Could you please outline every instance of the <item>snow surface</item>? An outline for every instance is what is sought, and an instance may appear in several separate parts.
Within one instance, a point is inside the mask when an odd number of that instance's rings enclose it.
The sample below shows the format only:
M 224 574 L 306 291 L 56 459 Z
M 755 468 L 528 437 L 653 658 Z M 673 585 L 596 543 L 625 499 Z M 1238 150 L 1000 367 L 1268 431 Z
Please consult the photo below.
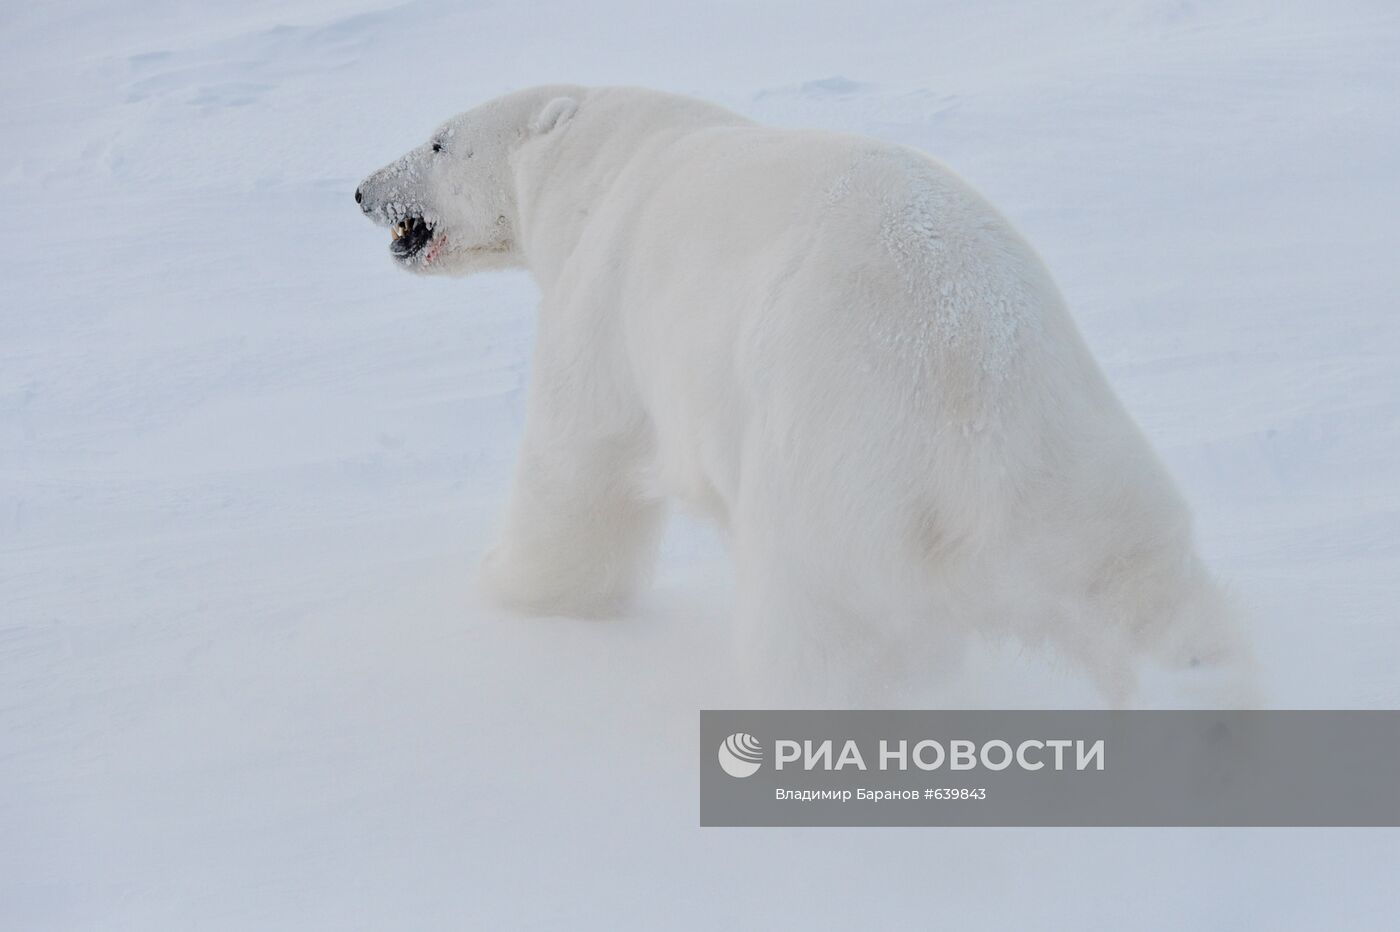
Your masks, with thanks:
M 355 183 L 457 111 L 512 88 L 551 81 L 642 84 L 704 96 L 767 122 L 858 131 L 921 148 L 948 162 L 991 198 L 1042 251 L 1108 374 L 1193 501 L 1205 555 L 1252 609 L 1271 701 L 1289 707 L 1396 707 L 1400 694 L 1400 14 L 1390 2 L 1092 0 L 1070 3 L 525 3 L 118 0 L 9 4 L 0 9 L 0 204 L 0 705 L 0 929 L 508 929 L 734 928 L 1395 929 L 1400 833 L 1392 830 L 702 830 L 697 827 L 696 710 L 729 705 L 731 572 L 713 534 L 683 521 L 672 527 L 658 584 L 628 620 L 515 620 L 481 606 L 473 584 L 518 439 L 535 292 L 522 275 L 434 281 L 404 276 L 350 199 Z M 1010 648 L 947 688 L 948 704 L 1074 706 L 1095 701 L 1079 682 Z

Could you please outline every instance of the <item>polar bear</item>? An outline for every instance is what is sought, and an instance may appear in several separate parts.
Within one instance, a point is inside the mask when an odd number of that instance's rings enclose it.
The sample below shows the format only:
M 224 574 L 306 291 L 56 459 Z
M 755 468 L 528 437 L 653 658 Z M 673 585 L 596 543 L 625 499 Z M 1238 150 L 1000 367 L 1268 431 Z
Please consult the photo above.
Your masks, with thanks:
M 1144 659 L 1174 667 L 1238 664 L 1246 651 L 1220 591 L 1194 552 L 1188 508 L 1092 359 L 1043 263 L 1008 221 L 948 168 L 916 151 L 854 135 L 768 128 L 706 102 L 640 89 L 548 86 L 511 93 L 453 118 L 415 149 L 368 177 L 354 194 L 364 214 L 391 231 L 391 257 L 410 272 L 461 275 L 485 269 L 525 268 L 542 291 L 521 453 L 500 537 L 483 566 L 486 587 L 507 605 L 542 614 L 600 614 L 618 609 L 648 575 L 667 498 L 681 502 L 725 530 L 736 565 L 739 654 L 754 664 L 779 700 L 826 696 L 880 702 L 930 645 L 955 645 L 961 632 L 1005 634 L 1050 647 L 1082 667 L 1114 706 L 1130 701 Z

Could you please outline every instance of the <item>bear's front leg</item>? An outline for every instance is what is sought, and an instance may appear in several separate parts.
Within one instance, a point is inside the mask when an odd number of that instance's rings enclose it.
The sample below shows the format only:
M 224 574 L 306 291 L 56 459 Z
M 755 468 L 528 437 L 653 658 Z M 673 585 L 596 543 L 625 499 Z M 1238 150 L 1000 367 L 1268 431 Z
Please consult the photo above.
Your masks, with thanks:
M 610 615 L 620 610 L 648 574 L 654 558 L 664 505 L 641 481 L 651 444 L 648 423 L 628 386 L 618 384 L 615 373 L 627 370 L 607 353 L 609 343 L 593 331 L 588 346 L 562 331 L 560 319 L 542 317 L 529 393 L 524 441 L 501 534 L 483 564 L 483 582 L 490 595 L 506 606 L 533 614 Z
M 523 453 L 501 535 L 483 563 L 484 584 L 493 597 L 506 606 L 534 614 L 611 615 L 623 608 L 651 567 L 663 507 L 660 501 L 643 497 L 629 479 L 632 464 L 606 450 L 607 443 L 596 449 L 549 450 L 548 455 L 528 449 Z

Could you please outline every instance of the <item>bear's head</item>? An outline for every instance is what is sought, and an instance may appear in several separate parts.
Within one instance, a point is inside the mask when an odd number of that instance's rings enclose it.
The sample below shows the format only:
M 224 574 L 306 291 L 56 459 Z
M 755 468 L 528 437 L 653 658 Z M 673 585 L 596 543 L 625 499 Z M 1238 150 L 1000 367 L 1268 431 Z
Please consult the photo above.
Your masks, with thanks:
M 563 131 L 577 108 L 576 97 L 540 88 L 503 97 L 466 112 L 446 122 L 424 143 L 366 178 L 354 193 L 357 204 L 371 220 L 391 230 L 390 255 L 400 266 L 413 272 L 463 275 L 482 270 L 520 266 L 523 260 L 517 243 L 518 209 L 512 166 L 513 155 L 523 146 Z

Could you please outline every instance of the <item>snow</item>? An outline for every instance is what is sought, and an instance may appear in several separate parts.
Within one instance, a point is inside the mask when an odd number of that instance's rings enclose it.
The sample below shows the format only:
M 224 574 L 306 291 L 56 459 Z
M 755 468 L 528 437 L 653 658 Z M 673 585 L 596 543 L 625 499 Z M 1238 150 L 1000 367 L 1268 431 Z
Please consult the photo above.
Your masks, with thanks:
M 671 529 L 656 589 L 623 621 L 519 620 L 483 607 L 473 585 L 519 438 L 535 291 L 520 275 L 437 281 L 404 276 L 351 199 L 356 183 L 458 111 L 509 89 L 552 81 L 641 84 L 703 96 L 769 123 L 850 130 L 917 147 L 952 165 L 1001 208 L 1046 257 L 1092 349 L 1194 504 L 1204 554 L 1252 611 L 1269 695 L 1278 707 L 1395 707 L 1400 700 L 1400 263 L 1400 15 L 1389 3 L 1147 0 L 1058 3 L 484 3 L 294 0 L 217 4 L 120 1 L 12 4 L 1 13 L 0 190 L 0 590 L 0 929 L 886 928 L 1390 929 L 1396 922 L 1400 835 L 1392 830 L 702 830 L 697 827 L 696 710 L 729 705 L 731 571 L 712 533 L 682 520 Z M 1096 701 L 1080 682 L 1009 648 L 946 687 L 948 704 L 1074 706 Z

